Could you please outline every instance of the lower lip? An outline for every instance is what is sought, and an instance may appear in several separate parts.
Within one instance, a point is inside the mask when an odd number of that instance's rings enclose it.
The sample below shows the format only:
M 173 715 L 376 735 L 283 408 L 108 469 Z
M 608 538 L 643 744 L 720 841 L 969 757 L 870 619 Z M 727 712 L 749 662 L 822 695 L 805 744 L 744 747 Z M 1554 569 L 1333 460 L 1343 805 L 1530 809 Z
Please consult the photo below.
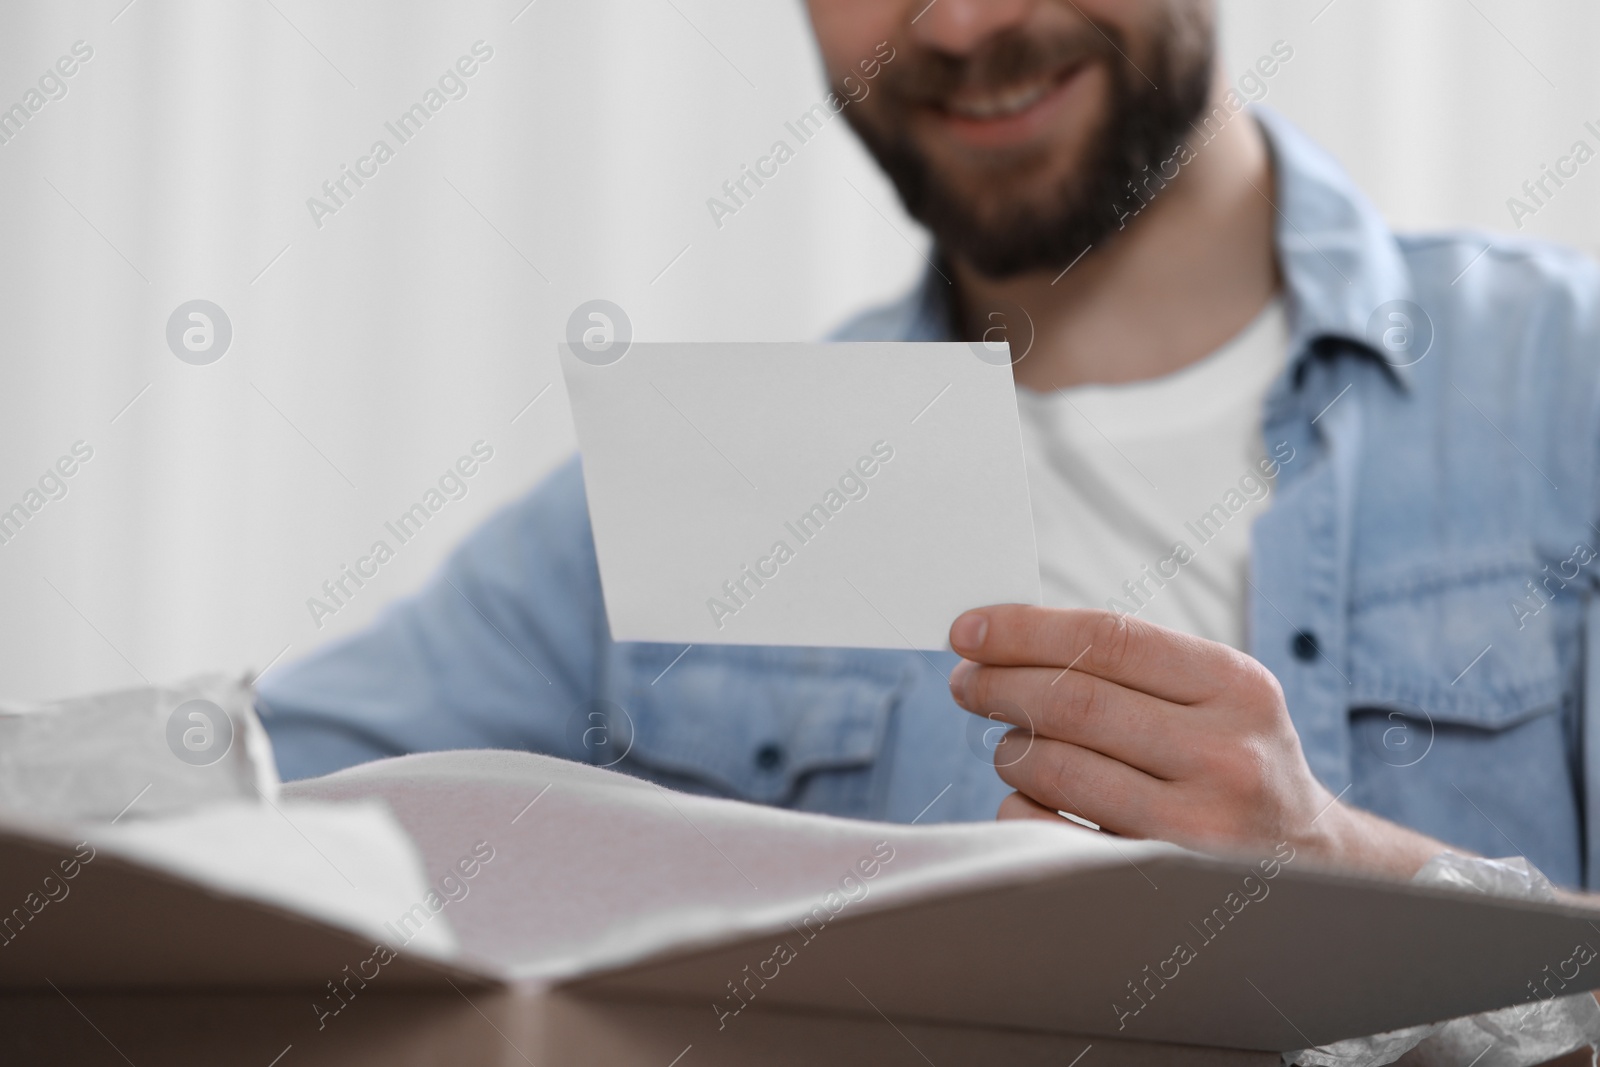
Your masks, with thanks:
M 1039 99 L 1021 111 L 993 118 L 977 119 L 957 115 L 941 109 L 930 109 L 930 114 L 959 140 L 977 148 L 1003 148 L 1023 144 L 1038 138 L 1050 121 L 1085 83 L 1090 64 L 1084 63 L 1069 72 Z

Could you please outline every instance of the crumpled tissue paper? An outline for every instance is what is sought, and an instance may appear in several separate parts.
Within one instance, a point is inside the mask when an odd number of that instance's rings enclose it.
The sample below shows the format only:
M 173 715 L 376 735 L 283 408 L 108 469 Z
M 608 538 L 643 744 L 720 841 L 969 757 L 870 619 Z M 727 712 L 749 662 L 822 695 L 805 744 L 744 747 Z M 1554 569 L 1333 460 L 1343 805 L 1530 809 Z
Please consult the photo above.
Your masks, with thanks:
M 168 685 L 132 688 L 31 705 L 0 704 L 0 818 L 68 823 L 144 818 L 181 812 L 212 801 L 276 799 L 279 784 L 268 738 L 256 717 L 249 677 L 209 674 Z

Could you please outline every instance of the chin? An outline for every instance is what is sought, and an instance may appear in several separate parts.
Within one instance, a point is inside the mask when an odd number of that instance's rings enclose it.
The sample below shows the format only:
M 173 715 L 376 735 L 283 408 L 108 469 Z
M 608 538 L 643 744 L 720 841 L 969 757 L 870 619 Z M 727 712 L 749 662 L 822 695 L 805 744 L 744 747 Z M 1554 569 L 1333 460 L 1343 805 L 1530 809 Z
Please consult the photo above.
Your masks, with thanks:
M 966 204 L 969 217 L 983 229 L 998 232 L 1024 230 L 1070 213 L 1071 206 L 1063 201 L 1077 198 L 1064 195 L 1064 190 L 1073 189 L 1076 169 L 1053 170 L 1048 172 L 1023 176 L 1003 174 L 967 175 L 953 181 L 948 175 L 943 179 L 947 187 Z

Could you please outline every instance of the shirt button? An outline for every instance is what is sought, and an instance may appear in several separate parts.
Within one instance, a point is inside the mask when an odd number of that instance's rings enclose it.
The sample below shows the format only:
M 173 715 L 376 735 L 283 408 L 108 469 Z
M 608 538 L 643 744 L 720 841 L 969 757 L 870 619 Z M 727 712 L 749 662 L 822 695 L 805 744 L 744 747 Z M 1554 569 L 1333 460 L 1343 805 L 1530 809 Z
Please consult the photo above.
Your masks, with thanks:
M 1306 630 L 1300 630 L 1294 634 L 1291 643 L 1291 649 L 1294 657 L 1302 661 L 1311 661 L 1319 655 L 1319 646 L 1315 634 Z
M 764 771 L 773 771 L 780 767 L 784 761 L 784 751 L 780 746 L 774 743 L 768 743 L 761 746 L 755 754 L 755 764 Z

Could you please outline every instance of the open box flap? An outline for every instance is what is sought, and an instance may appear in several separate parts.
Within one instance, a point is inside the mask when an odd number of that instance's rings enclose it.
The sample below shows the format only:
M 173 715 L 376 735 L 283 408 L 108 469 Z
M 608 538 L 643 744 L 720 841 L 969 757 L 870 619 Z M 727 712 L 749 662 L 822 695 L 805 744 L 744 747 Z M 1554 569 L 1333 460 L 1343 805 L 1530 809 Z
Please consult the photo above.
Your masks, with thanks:
M 1163 845 L 1122 841 L 1044 824 L 908 827 L 811 816 L 668 792 L 636 779 L 527 753 L 465 752 L 402 757 L 289 787 L 287 802 L 386 802 L 418 847 L 423 871 L 447 869 L 476 841 L 493 842 L 494 858 L 478 871 L 469 894 L 446 909 L 462 954 L 444 959 L 408 951 L 384 967 L 383 989 L 538 976 L 582 997 L 675 1001 L 729 1026 L 748 1005 L 1121 1037 L 1233 1048 L 1291 1049 L 1527 1001 L 1548 974 L 1567 969 L 1577 943 L 1600 944 L 1590 911 L 1333 875 L 1286 851 L 1256 864 L 1205 858 Z M 191 881 L 104 850 L 78 872 L 67 898 L 49 904 L 0 950 L 0 985 L 13 986 L 321 988 L 373 952 L 369 929 Z M 0 899 L 21 902 L 73 848 L 70 835 L 0 827 Z
M 745 935 L 732 944 L 666 953 L 564 983 L 579 994 L 692 1002 L 730 1026 L 745 1007 L 881 1013 L 891 1017 L 1250 1049 L 1290 1050 L 1531 1001 L 1534 987 L 1555 972 L 1571 973 L 1576 944 L 1600 945 L 1594 912 L 1344 876 L 1290 864 L 1268 881 L 1252 866 L 1171 853 L 1117 866 L 1051 871 L 892 907 L 848 909 L 827 926 L 776 924 L 764 935 Z M 1550 991 L 1568 994 L 1600 984 L 1596 971 Z
M 350 895 L 338 906 L 305 907 L 308 892 L 286 895 L 270 884 L 243 885 L 239 872 L 206 878 L 159 859 L 152 849 L 117 839 L 118 826 L 50 827 L 0 823 L 0 989 L 135 989 L 300 988 L 316 991 L 353 973 L 381 973 L 386 987 L 436 986 L 448 991 L 447 979 L 479 985 L 492 978 L 495 971 L 453 951 L 454 939 L 442 923 L 430 936 L 405 939 L 387 935 L 380 920 L 390 894 Z M 380 940 L 401 951 L 389 960 L 375 950 Z M 346 859 L 346 868 L 363 880 L 374 875 Z M 296 811 L 303 824 L 316 822 Z

